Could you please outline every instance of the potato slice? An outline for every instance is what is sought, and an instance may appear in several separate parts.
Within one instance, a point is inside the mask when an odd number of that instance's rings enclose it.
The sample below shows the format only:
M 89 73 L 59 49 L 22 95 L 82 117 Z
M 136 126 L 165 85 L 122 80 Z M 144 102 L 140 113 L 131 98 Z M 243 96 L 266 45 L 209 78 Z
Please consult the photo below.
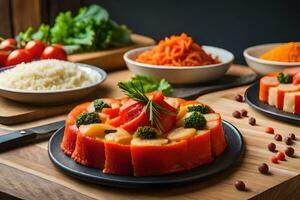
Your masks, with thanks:
M 113 133 L 106 134 L 105 136 L 105 140 L 112 142 L 113 142 L 121 144 L 130 144 L 132 137 L 128 132 L 122 129 L 117 129 L 117 132 Z
M 146 146 L 159 146 L 164 145 L 168 143 L 168 139 L 159 138 L 157 139 L 145 139 L 135 138 L 131 140 L 131 144 L 133 145 Z
M 99 123 L 97 124 L 83 125 L 79 127 L 79 129 L 80 133 L 84 134 L 90 137 L 93 137 L 104 138 L 105 134 L 104 130 L 116 130 L 116 128 L 110 125 L 101 123 Z
M 180 127 L 178 128 L 177 128 L 171 131 L 167 136 L 167 138 L 171 141 L 178 141 L 187 139 L 194 136 L 196 132 L 196 129 L 192 128 L 186 128 Z
M 217 113 L 210 113 L 206 114 L 203 114 L 203 115 L 205 118 L 207 122 L 212 121 L 219 120 L 220 119 L 220 115 Z
M 91 103 L 90 104 L 87 109 L 87 110 L 89 113 L 94 112 L 95 112 L 94 103 L 93 102 Z
M 278 88 L 276 87 L 272 87 L 269 89 L 268 104 L 270 105 L 277 106 L 277 96 Z

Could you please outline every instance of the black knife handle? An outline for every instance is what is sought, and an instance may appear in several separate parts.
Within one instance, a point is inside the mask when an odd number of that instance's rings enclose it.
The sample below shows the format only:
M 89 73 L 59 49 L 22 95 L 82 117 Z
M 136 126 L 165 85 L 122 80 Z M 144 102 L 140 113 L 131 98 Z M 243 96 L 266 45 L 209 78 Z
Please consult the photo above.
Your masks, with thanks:
M 34 132 L 26 130 L 20 130 L 22 131 L 17 131 L 6 134 L 0 136 L 0 151 L 6 150 L 16 146 L 19 145 L 26 143 L 28 141 L 33 139 L 37 137 L 37 134 Z

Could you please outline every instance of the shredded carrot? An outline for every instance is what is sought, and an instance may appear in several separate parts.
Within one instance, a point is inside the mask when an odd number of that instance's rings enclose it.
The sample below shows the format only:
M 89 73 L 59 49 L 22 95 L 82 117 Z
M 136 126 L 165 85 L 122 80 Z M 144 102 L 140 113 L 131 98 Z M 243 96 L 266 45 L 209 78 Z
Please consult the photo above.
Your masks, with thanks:
M 300 45 L 294 42 L 292 42 L 282 45 L 279 46 L 268 51 L 259 58 L 261 58 L 267 60 L 285 62 L 300 62 Z
M 210 54 L 208 54 L 203 50 L 201 46 L 194 42 L 191 37 L 187 36 L 187 34 L 183 33 L 179 36 L 174 35 L 170 37 L 160 41 L 159 44 L 150 50 L 144 52 L 137 57 L 136 61 L 142 63 L 150 64 L 154 65 L 175 66 L 198 66 L 214 64 L 221 63 L 217 57 L 213 58 Z

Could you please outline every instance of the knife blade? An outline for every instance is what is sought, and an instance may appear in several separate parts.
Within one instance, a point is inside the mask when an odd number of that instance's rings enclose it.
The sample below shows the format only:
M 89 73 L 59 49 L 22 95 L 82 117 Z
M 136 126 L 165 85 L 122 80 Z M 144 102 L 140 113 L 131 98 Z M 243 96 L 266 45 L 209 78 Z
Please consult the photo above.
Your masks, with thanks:
M 44 125 L 31 128 L 22 130 L 15 131 L 10 133 L 6 134 L 0 136 L 0 151 L 2 151 L 20 146 L 32 142 L 44 140 L 48 139 L 55 131 L 59 129 L 65 125 L 65 121 L 63 120 L 64 121 L 60 121 L 49 124 Z

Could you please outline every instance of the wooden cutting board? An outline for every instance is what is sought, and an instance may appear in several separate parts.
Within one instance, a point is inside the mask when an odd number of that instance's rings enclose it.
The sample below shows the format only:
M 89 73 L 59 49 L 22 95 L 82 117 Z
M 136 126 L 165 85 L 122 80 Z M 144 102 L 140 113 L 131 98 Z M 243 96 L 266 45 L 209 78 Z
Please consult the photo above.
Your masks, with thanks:
M 72 104 L 56 106 L 33 106 L 19 103 L 8 100 L 0 97 L 0 108 L 6 108 L 4 109 L 0 109 L 0 124 L 4 124 L 9 125 L 27 122 L 44 118 L 61 114 L 66 113 L 80 102 L 77 102 Z M 133 75 L 127 70 L 123 70 L 109 73 L 107 80 L 100 86 L 98 90 L 84 101 L 90 100 L 102 97 L 120 97 L 122 94 L 120 90 L 116 86 L 119 81 L 124 81 L 129 79 Z M 254 73 L 248 68 L 236 65 L 233 65 L 227 74 L 233 75 L 237 76 L 240 72 L 247 76 Z M 187 90 L 187 95 L 191 92 Z M 202 92 L 200 89 L 198 93 Z M 180 91 L 182 92 L 182 87 Z
M 240 130 L 246 145 L 245 153 L 238 165 L 230 169 L 201 182 L 197 183 L 189 184 L 183 187 L 169 188 L 153 188 L 133 190 L 134 189 L 119 189 L 86 183 L 78 180 L 66 175 L 52 164 L 48 156 L 47 149 L 47 142 L 35 144 L 6 152 L 0 154 L 0 191 L 24 199 L 58 199 L 62 200 L 66 199 L 97 199 L 102 200 L 106 199 L 117 200 L 121 199 L 126 200 L 151 200 L 159 199 L 178 200 L 223 199 L 229 200 L 244 199 L 300 199 L 300 127 L 272 119 L 261 114 L 252 109 L 245 103 L 235 102 L 234 95 L 238 93 L 243 94 L 247 86 L 208 94 L 199 98 L 199 100 L 210 105 L 214 109 L 222 114 L 222 118 L 232 123 Z M 271 164 L 270 158 L 275 154 L 267 150 L 267 146 L 269 142 L 274 142 L 279 150 L 285 149 L 286 145 L 282 142 L 277 142 L 273 139 L 274 135 L 264 133 L 264 129 L 268 126 L 274 127 L 276 133 L 280 133 L 284 136 L 291 132 L 295 133 L 298 140 L 291 146 L 296 149 L 295 158 L 290 158 L 277 164 Z M 245 109 L 249 111 L 249 116 L 255 117 L 257 121 L 257 126 L 250 126 L 248 123 L 248 118 L 238 119 L 232 117 L 232 111 L 241 109 Z M 13 129 L 39 125 L 63 119 L 66 116 L 59 116 L 43 120 L 22 125 L 6 127 Z M 264 162 L 269 164 L 271 175 L 263 175 L 258 172 L 257 167 Z M 233 185 L 236 180 L 242 180 L 246 183 L 248 190 L 244 192 L 237 191 Z M 118 95 L 118 91 L 113 89 L 111 95 Z M 126 73 L 120 72 L 117 77 L 126 76 Z M 241 70 L 234 71 L 241 75 L 245 72 Z M 108 90 L 109 84 L 105 83 Z M 111 84 L 114 80 L 109 80 Z M 8 131 L 1 130 L 3 133 Z
M 123 59 L 123 55 L 126 51 L 139 47 L 153 45 L 155 44 L 155 42 L 152 38 L 136 34 L 132 34 L 131 36 L 133 43 L 132 45 L 126 47 L 109 50 L 85 53 L 75 54 L 68 56 L 68 60 L 69 60 L 73 62 L 77 62 L 89 64 L 93 65 L 98 66 L 107 71 L 123 68 L 125 67 L 125 63 Z

